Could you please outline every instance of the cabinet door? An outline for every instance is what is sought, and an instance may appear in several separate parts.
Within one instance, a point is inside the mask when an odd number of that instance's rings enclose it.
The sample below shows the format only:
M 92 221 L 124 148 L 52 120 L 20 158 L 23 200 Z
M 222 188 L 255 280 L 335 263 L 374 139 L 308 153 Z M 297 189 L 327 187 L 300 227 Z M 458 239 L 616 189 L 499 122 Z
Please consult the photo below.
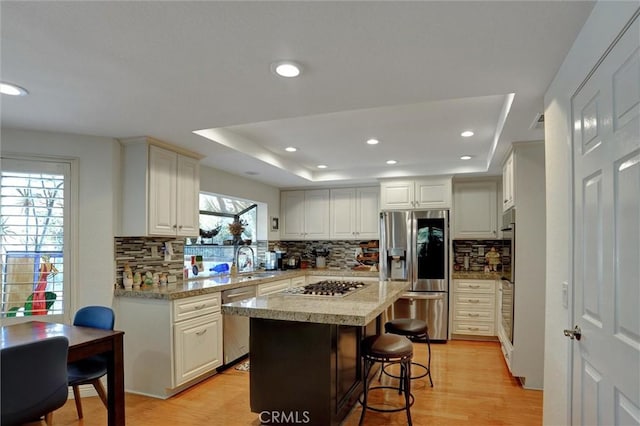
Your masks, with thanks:
M 184 236 L 195 236 L 199 235 L 199 164 L 198 160 L 179 155 L 177 157 L 177 182 L 176 186 L 177 190 L 176 199 L 177 199 L 176 216 L 178 228 L 177 235 Z
M 370 188 L 358 188 L 355 195 L 356 199 L 356 237 L 359 239 L 379 239 L 380 220 L 379 215 L 380 210 L 379 203 L 379 190 L 375 187 Z
M 497 184 L 494 180 L 485 182 L 473 182 L 455 183 L 454 188 L 453 223 L 455 238 L 497 238 L 497 204 L 496 200 L 497 194 Z
M 216 313 L 174 324 L 174 349 L 175 369 L 174 373 L 175 387 L 214 369 L 222 364 L 222 317 L 221 313 Z
M 513 207 L 515 203 L 514 190 L 514 158 L 512 153 L 507 159 L 503 167 L 503 211 L 505 211 L 511 207 Z
M 452 195 L 451 178 L 432 178 L 428 179 L 415 180 L 415 199 L 414 208 L 450 208 Z
M 282 219 L 281 236 L 282 239 L 291 240 L 300 240 L 304 238 L 304 226 L 305 204 L 305 191 L 283 191 L 281 194 L 281 215 Z
M 148 232 L 151 235 L 176 235 L 177 226 L 176 215 L 176 187 L 177 165 L 177 154 L 173 152 L 153 146 L 149 146 L 149 177 L 148 200 L 149 207 Z
M 330 237 L 333 239 L 352 239 L 356 238 L 356 189 L 330 189 Z
M 381 182 L 380 204 L 382 209 L 410 209 L 414 207 L 414 181 L 390 181 L 390 182 Z
M 330 237 L 329 218 L 329 190 L 310 190 L 305 191 L 304 216 L 304 238 L 308 240 L 328 239 Z

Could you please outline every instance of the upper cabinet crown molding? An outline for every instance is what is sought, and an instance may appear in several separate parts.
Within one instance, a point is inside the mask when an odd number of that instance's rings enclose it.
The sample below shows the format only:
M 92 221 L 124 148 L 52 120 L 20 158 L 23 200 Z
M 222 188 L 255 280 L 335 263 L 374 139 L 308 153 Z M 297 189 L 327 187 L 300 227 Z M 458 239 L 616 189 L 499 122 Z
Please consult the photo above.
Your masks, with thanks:
M 125 236 L 198 236 L 199 230 L 199 158 L 184 155 L 172 150 L 159 146 L 158 141 L 147 138 L 128 139 L 123 145 L 122 158 L 122 199 L 120 235 Z
M 452 204 L 452 180 L 451 176 L 440 176 L 438 177 L 429 177 L 413 179 L 391 180 L 385 180 L 381 181 L 381 194 L 380 199 L 381 209 L 395 210 L 402 209 L 421 209 L 444 208 L 451 208 Z
M 146 145 L 151 146 L 151 145 L 166 149 L 185 156 L 199 160 L 200 160 L 206 156 L 199 153 L 180 147 L 162 141 L 148 136 L 144 136 L 140 137 L 134 137 L 130 138 L 118 139 L 119 143 L 125 147 L 135 144 L 142 144 Z

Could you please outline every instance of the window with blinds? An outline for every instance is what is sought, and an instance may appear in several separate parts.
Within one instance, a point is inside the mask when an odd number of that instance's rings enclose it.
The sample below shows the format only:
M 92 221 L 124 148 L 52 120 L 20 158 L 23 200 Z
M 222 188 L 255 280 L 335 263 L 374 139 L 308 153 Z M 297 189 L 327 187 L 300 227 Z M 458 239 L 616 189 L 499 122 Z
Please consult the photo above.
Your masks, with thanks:
M 0 199 L 2 255 L 1 305 L 0 314 L 2 318 L 45 315 L 64 315 L 67 287 L 65 277 L 65 253 L 67 204 L 69 164 L 62 163 L 15 161 L 17 162 L 3 160 L 3 169 L 0 176 Z

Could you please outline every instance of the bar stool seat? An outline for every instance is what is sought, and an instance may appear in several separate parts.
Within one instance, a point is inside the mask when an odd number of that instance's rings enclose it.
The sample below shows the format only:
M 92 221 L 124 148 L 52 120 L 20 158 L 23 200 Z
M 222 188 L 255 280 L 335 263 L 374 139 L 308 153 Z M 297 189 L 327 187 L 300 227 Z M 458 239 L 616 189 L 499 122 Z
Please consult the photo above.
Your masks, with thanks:
M 423 374 L 411 376 L 411 380 L 419 379 L 428 376 L 432 388 L 433 384 L 430 367 L 431 357 L 431 352 L 430 341 L 428 331 L 428 326 L 425 321 L 411 318 L 400 318 L 389 321 L 385 323 L 385 332 L 395 335 L 405 336 L 411 340 L 417 340 L 426 339 L 428 353 L 427 366 L 416 362 L 412 362 L 412 365 L 422 367 L 425 371 Z M 384 364 L 379 374 L 383 373 L 395 378 L 399 378 L 399 377 L 389 373 L 385 369 Z
M 413 405 L 414 398 L 410 391 L 411 364 L 411 360 L 413 356 L 413 346 L 410 340 L 402 336 L 391 334 L 382 334 L 384 335 L 370 336 L 364 339 L 361 343 L 361 353 L 364 360 L 364 388 L 363 393 L 359 401 L 363 408 L 359 424 L 362 426 L 367 409 L 379 412 L 396 412 L 406 410 L 409 425 L 412 425 L 410 410 L 411 405 Z M 388 386 L 377 386 L 369 388 L 370 382 L 369 376 L 372 366 L 377 362 L 399 363 L 401 368 L 398 387 Z M 375 389 L 392 389 L 405 394 L 405 402 L 404 407 L 384 409 L 368 405 L 368 392 Z

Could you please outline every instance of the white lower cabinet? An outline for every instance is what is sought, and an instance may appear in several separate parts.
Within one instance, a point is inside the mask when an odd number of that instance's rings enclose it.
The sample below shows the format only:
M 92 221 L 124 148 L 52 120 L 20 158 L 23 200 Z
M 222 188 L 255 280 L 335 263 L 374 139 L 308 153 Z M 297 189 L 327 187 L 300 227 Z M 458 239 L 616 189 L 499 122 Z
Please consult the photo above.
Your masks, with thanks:
M 201 317 L 176 323 L 174 327 L 174 352 L 175 368 L 174 373 L 176 385 L 180 385 L 203 374 L 223 364 L 222 363 L 222 316 L 219 312 Z
M 297 287 L 304 286 L 306 282 L 306 277 L 304 276 L 300 276 L 298 277 L 292 278 L 291 281 L 290 287 Z
M 496 281 L 492 280 L 453 280 L 452 315 L 452 324 L 451 331 L 452 335 L 489 336 L 497 336 L 496 317 L 497 319 L 496 311 L 497 307 L 496 300 Z
M 256 292 L 257 296 L 262 296 L 277 293 L 281 291 L 291 287 L 291 279 L 287 279 L 283 280 L 280 280 L 261 284 L 257 285 L 257 290 Z
M 214 374 L 216 368 L 222 365 L 223 355 L 221 301 L 220 292 L 174 300 L 127 297 L 117 297 L 114 301 L 114 309 L 116 313 L 116 329 L 124 330 L 124 361 L 125 391 L 160 398 L 167 398 Z

